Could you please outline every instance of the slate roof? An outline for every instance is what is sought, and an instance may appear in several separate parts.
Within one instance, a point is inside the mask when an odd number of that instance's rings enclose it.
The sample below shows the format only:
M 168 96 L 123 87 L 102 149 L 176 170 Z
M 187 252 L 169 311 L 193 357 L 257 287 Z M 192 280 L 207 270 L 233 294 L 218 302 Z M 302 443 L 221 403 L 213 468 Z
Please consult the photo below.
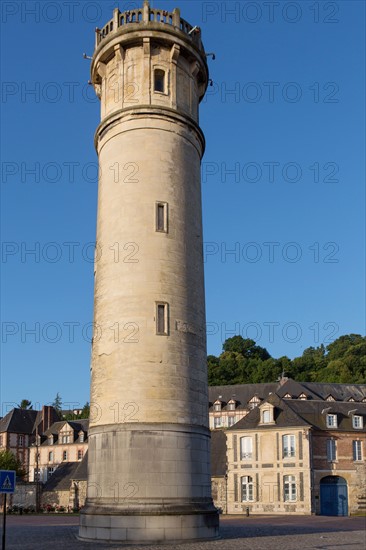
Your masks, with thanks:
M 71 482 L 76 471 L 79 465 L 79 462 L 65 462 L 60 464 L 44 485 L 43 488 L 44 491 L 69 491 Z
M 366 432 L 366 403 L 327 401 L 312 401 L 290 400 L 286 403 L 293 411 L 316 429 L 331 431 Z M 326 417 L 327 413 L 333 414 L 337 414 L 337 428 L 328 428 L 326 425 Z M 364 426 L 362 429 L 353 427 L 352 420 L 353 413 L 364 417 Z
M 350 398 L 352 398 L 359 402 L 366 398 L 366 384 L 341 384 L 323 383 L 301 382 L 302 386 L 307 389 L 313 392 L 321 399 L 326 399 L 330 394 L 337 400 L 342 401 L 346 401 Z
M 227 468 L 226 465 L 226 435 L 224 431 L 220 430 L 216 430 L 211 432 L 211 475 L 216 477 L 217 476 L 225 476 Z
M 303 382 L 298 382 L 290 378 L 288 378 L 283 384 L 279 383 L 277 388 L 275 391 L 279 397 L 283 397 L 287 394 L 291 395 L 291 397 L 297 399 L 301 394 L 305 394 L 308 399 L 319 399 L 319 395 L 315 392 L 310 389 L 312 388 L 305 388 Z
M 76 443 L 80 441 L 80 437 L 78 436 L 78 432 L 82 430 L 84 433 L 84 439 L 83 443 L 87 441 L 89 421 L 88 419 L 81 419 L 77 421 L 68 421 L 66 420 L 54 422 L 44 433 L 41 445 L 49 445 L 48 439 L 52 434 L 54 438 L 53 441 L 54 444 L 58 442 L 59 432 L 65 424 L 69 424 L 73 430 L 74 434 L 74 440 L 70 443 Z
M 259 407 L 253 409 L 233 426 L 228 429 L 232 431 L 239 430 L 246 430 L 255 429 L 256 431 L 269 428 L 306 426 L 321 430 L 333 431 L 362 432 L 366 432 L 366 403 L 346 402 L 315 400 L 303 400 L 281 399 L 276 394 L 272 394 L 265 401 L 274 405 L 274 416 L 275 424 L 260 424 L 260 411 Z M 326 413 L 337 414 L 337 427 L 333 428 L 326 427 Z M 359 415 L 364 417 L 364 426 L 362 429 L 353 427 L 352 420 L 352 413 Z
M 236 385 L 214 386 L 209 387 L 209 401 L 210 411 L 213 411 L 213 403 L 221 396 L 220 400 L 222 401 L 222 409 L 225 410 L 228 401 L 233 398 L 237 403 L 237 409 L 247 409 L 249 400 L 255 395 L 256 395 L 262 400 L 266 398 L 270 392 L 275 392 L 278 386 L 278 383 L 270 383 L 266 384 L 248 384 Z
M 31 435 L 33 433 L 33 429 L 34 423 L 39 411 L 22 409 L 18 408 L 14 408 L 5 416 L 0 420 L 0 432 L 6 432 L 23 434 L 27 434 Z
M 325 400 L 330 394 L 338 401 L 347 401 L 351 398 L 360 403 L 364 399 L 366 399 L 366 384 L 341 384 L 298 382 L 290 378 L 273 383 L 250 384 L 219 386 L 213 386 L 209 387 L 209 410 L 213 411 L 213 403 L 219 398 L 222 402 L 222 410 L 227 410 L 227 404 L 229 400 L 233 398 L 237 401 L 237 405 L 236 409 L 240 410 L 247 409 L 250 399 L 256 395 L 263 401 L 268 397 L 270 393 L 275 393 L 281 398 L 288 394 L 293 398 L 297 400 L 302 393 L 306 395 L 308 400 Z
M 275 424 L 259 424 L 260 420 L 260 408 L 256 407 L 250 411 L 247 415 L 228 429 L 234 431 L 239 429 L 242 430 L 246 430 L 255 429 L 256 431 L 269 428 L 270 427 L 290 427 L 309 426 L 309 422 L 303 418 L 290 408 L 288 403 L 290 402 L 280 398 L 275 394 L 271 394 L 266 401 L 274 405 L 274 416 Z M 300 401 L 300 403 L 308 403 L 308 401 Z
M 73 480 L 82 481 L 86 481 L 87 479 L 88 459 L 88 452 L 86 452 L 81 462 L 78 463 L 78 466 L 72 477 Z

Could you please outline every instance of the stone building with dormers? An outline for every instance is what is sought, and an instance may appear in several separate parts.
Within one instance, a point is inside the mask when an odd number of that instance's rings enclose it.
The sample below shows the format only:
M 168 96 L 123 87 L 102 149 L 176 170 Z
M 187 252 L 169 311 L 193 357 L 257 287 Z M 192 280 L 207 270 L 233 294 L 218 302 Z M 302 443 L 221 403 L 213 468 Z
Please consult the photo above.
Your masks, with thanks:
M 42 483 L 46 483 L 58 467 L 67 463 L 74 463 L 81 462 L 88 448 L 88 427 L 89 421 L 86 419 L 73 421 L 59 421 L 52 424 L 42 435 L 38 435 L 35 442 L 29 449 L 29 481 L 38 481 Z
M 366 405 L 362 398 L 356 402 L 356 397 L 349 398 L 342 402 L 335 401 L 336 388 L 332 389 L 333 400 L 308 399 L 293 399 L 293 395 L 286 392 L 283 398 L 273 393 L 226 432 L 227 440 L 227 512 L 233 514 L 247 512 L 261 514 L 302 514 L 347 515 L 357 513 L 365 509 L 366 499 L 366 464 L 365 460 L 366 432 L 365 428 L 366 414 Z M 342 388 L 338 388 L 338 398 Z
M 28 476 L 29 466 L 29 452 L 30 446 L 34 443 L 37 433 L 42 433 L 49 428 L 52 423 L 59 419 L 56 410 L 51 406 L 43 406 L 41 411 L 17 408 L 12 409 L 4 417 L 0 419 L 0 450 L 10 450 L 21 463 L 27 477 Z
M 272 393 L 284 399 L 304 400 L 334 401 L 366 403 L 366 385 L 298 382 L 283 376 L 278 382 L 272 383 L 246 384 L 209 387 L 209 421 L 211 430 L 230 428 L 247 415 L 249 411 L 259 405 Z

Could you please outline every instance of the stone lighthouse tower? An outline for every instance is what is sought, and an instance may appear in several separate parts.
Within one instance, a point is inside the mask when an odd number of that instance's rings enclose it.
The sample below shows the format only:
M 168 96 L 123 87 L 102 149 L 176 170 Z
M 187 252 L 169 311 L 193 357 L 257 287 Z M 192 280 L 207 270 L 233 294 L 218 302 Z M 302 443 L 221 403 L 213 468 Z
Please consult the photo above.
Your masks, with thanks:
M 116 9 L 111 20 L 96 35 L 96 46 L 91 65 L 91 80 L 101 101 L 101 122 L 96 131 L 95 141 L 100 167 L 95 274 L 94 318 L 95 326 L 92 353 L 91 412 L 89 437 L 88 494 L 81 518 L 80 535 L 82 539 L 136 542 L 150 542 L 214 538 L 218 536 L 218 515 L 211 498 L 206 355 L 200 163 L 204 150 L 204 136 L 198 124 L 198 106 L 205 93 L 208 81 L 206 57 L 199 30 L 182 19 L 177 8 L 171 13 L 150 7 L 146 0 L 142 8 L 123 13 Z

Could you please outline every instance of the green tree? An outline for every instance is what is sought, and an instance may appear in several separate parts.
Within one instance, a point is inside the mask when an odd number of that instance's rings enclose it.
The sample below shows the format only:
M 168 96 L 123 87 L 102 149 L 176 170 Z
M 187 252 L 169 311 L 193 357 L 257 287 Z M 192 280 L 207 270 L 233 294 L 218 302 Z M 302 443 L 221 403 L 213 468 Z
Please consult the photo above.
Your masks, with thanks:
M 52 405 L 57 412 L 57 413 L 61 414 L 62 406 L 62 399 L 58 391 L 56 395 L 56 396 L 52 404 Z
M 5 449 L 0 451 L 0 470 L 15 470 L 17 476 L 22 477 L 26 474 L 19 459 L 17 459 L 13 453 L 9 450 Z
M 259 346 L 252 339 L 245 339 L 239 335 L 227 339 L 223 345 L 223 351 L 219 357 L 208 355 L 208 375 L 209 385 L 218 385 L 275 382 L 283 372 L 289 377 L 300 382 L 304 381 L 366 384 L 366 337 L 355 334 L 341 336 L 326 346 L 322 344 L 317 347 L 310 347 L 305 349 L 302 355 L 291 360 L 285 356 L 278 359 L 272 358 L 266 349 Z
M 264 360 L 268 359 L 271 357 L 266 349 L 256 345 L 255 341 L 251 339 L 244 339 L 241 335 L 237 335 L 226 340 L 223 345 L 223 351 L 234 352 L 238 353 L 247 358 L 251 358 L 255 357 Z
M 366 337 L 356 334 L 351 334 L 349 335 L 344 335 L 335 340 L 327 346 L 327 357 L 328 361 L 342 358 L 348 353 L 352 352 L 357 346 L 366 344 Z M 362 349 L 365 350 L 364 346 Z
M 22 399 L 19 405 L 18 406 L 20 409 L 31 410 L 33 409 L 32 402 L 26 399 Z
M 90 406 L 89 402 L 86 402 L 79 417 L 81 419 L 88 419 L 90 415 Z

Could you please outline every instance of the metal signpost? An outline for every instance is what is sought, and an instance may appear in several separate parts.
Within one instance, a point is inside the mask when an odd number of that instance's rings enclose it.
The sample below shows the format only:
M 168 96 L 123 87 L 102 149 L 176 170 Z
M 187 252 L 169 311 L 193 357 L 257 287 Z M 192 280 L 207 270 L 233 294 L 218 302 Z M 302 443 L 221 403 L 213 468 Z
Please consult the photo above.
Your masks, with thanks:
M 15 489 L 16 477 L 16 472 L 12 470 L 0 470 L 0 494 L 3 493 L 4 495 L 3 525 L 2 542 L 2 550 L 5 550 L 6 530 L 6 506 L 7 494 L 14 493 Z

